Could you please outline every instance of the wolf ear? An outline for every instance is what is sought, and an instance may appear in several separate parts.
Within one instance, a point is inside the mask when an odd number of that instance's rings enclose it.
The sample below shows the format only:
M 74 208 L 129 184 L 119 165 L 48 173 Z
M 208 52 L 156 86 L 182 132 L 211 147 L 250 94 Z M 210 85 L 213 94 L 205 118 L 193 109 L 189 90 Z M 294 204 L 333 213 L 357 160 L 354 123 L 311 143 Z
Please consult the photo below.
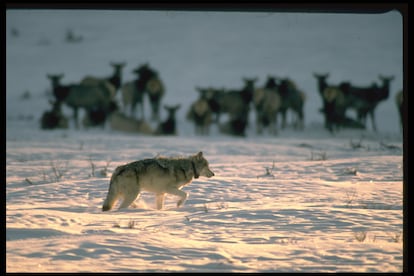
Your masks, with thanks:
M 201 159 L 203 157 L 203 153 L 201 151 L 197 153 L 196 156 L 197 158 Z

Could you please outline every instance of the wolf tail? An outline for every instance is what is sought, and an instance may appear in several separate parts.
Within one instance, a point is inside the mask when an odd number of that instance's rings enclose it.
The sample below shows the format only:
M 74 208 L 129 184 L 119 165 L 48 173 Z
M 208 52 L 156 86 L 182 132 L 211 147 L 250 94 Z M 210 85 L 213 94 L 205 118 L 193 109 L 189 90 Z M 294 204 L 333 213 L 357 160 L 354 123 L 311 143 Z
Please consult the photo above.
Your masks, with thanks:
M 107 211 L 111 210 L 117 198 L 117 194 L 115 190 L 114 184 L 112 179 L 111 179 L 107 196 L 103 204 L 102 211 Z

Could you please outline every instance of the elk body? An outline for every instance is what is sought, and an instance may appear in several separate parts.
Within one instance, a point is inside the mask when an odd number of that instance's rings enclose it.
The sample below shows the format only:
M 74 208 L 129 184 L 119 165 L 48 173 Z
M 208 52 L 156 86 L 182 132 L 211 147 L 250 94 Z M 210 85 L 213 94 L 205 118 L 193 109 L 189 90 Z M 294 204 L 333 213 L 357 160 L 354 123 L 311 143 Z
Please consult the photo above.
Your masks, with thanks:
M 195 133 L 201 135 L 208 135 L 209 133 L 209 129 L 212 122 L 212 112 L 208 103 L 207 99 L 203 98 L 205 97 L 201 97 L 192 103 L 187 113 L 186 118 L 191 121 L 193 121 L 195 128 Z
M 163 97 L 165 93 L 165 89 L 163 83 L 159 77 L 157 72 L 151 68 L 150 68 L 148 64 L 144 64 L 132 71 L 138 76 L 135 80 L 128 82 L 121 88 L 123 104 L 126 109 L 130 105 L 130 110 L 131 116 L 133 116 L 137 105 L 140 105 L 141 113 L 141 119 L 144 119 L 145 114 L 144 111 L 144 95 L 147 94 L 149 98 L 150 103 L 152 112 L 152 120 L 159 120 L 159 108 Z
M 162 122 L 160 122 L 155 133 L 155 134 L 160 135 L 176 135 L 177 133 L 176 120 L 176 114 L 177 110 L 182 106 L 179 103 L 178 105 L 172 106 L 165 105 L 164 107 L 168 114 L 166 120 Z
M 74 84 L 62 85 L 60 81 L 64 74 L 58 75 L 46 75 L 51 80 L 53 93 L 56 100 L 65 104 L 73 110 L 73 118 L 75 122 L 75 126 L 79 128 L 78 119 L 78 111 L 81 107 L 87 111 L 99 108 L 106 110 L 110 108 L 111 103 L 115 94 L 113 85 L 105 81 L 102 81 L 95 84 Z
M 114 111 L 109 117 L 109 122 L 111 129 L 124 132 L 133 133 L 139 133 L 147 135 L 151 135 L 155 133 L 154 132 L 150 125 L 145 121 L 143 120 L 139 120 L 132 117 L 129 117 L 122 113 L 118 111 Z
M 250 104 L 252 100 L 254 91 L 254 85 L 258 78 L 243 78 L 244 86 L 240 89 L 234 89 L 228 90 L 224 89 L 204 88 L 197 88 L 204 96 L 208 103 L 212 112 L 216 114 L 216 118 L 215 121 L 219 124 L 221 132 L 233 135 L 244 136 L 248 121 L 250 109 Z M 220 118 L 221 114 L 228 114 L 228 121 L 223 124 L 220 124 Z
M 97 85 L 102 81 L 106 81 L 113 85 L 116 93 L 118 91 L 122 84 L 122 70 L 126 65 L 126 63 L 117 63 L 111 62 L 110 64 L 113 69 L 113 74 L 107 77 L 102 78 L 91 76 L 86 76 L 86 77 L 82 79 L 81 84 L 86 84 Z
M 282 114 L 282 128 L 286 128 L 286 118 L 288 109 L 292 110 L 295 117 L 293 124 L 295 128 L 300 129 L 304 129 L 304 105 L 306 97 L 304 92 L 298 89 L 295 83 L 291 79 L 285 78 L 280 80 L 280 82 L 277 87 L 280 95 L 281 99 L 280 113 Z
M 329 74 L 319 74 L 313 73 L 314 76 L 317 80 L 317 84 L 319 93 L 321 97 L 323 104 L 322 108 L 319 110 L 324 114 L 325 122 L 325 128 L 329 130 L 332 133 L 338 130 L 342 127 L 362 129 L 366 127 L 358 121 L 351 118 L 346 115 L 346 112 L 349 107 L 350 100 L 345 92 L 347 88 L 348 84 L 344 82 L 338 85 L 328 84 L 326 79 L 328 78 Z
M 264 87 L 255 89 L 253 96 L 253 102 L 256 114 L 256 130 L 258 134 L 262 133 L 264 127 L 268 127 L 271 134 L 277 134 L 277 113 L 278 113 L 282 103 L 282 100 L 273 77 L 269 77 Z
M 370 86 L 366 87 L 361 87 L 355 86 L 348 82 L 344 83 L 343 88 L 342 88 L 346 98 L 347 102 L 347 107 L 355 110 L 357 114 L 357 120 L 366 127 L 366 122 L 367 116 L 370 116 L 373 130 L 377 131 L 376 119 L 375 118 L 375 110 L 379 103 L 385 100 L 389 97 L 390 89 L 390 84 L 394 77 L 392 76 L 386 77 L 379 75 L 379 79 L 381 80 L 381 85 L 379 86 L 375 83 Z
M 65 129 L 68 128 L 68 121 L 67 119 L 62 112 L 61 107 L 61 102 L 57 101 L 51 101 L 50 104 L 52 105 L 52 109 L 50 111 L 46 111 L 42 114 L 41 121 L 41 128 L 44 129 L 52 129 L 61 128 Z

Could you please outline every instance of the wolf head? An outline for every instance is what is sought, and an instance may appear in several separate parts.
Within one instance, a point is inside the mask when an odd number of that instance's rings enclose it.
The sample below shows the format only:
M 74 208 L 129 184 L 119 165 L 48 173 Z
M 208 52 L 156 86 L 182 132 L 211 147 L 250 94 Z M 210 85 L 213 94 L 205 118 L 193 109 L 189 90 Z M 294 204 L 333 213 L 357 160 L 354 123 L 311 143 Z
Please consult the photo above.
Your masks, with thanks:
M 209 168 L 209 165 L 207 160 L 203 157 L 203 153 L 201 152 L 200 152 L 190 157 L 192 161 L 194 173 L 194 177 L 197 178 L 200 176 L 204 176 L 209 178 L 215 175 L 214 174 Z

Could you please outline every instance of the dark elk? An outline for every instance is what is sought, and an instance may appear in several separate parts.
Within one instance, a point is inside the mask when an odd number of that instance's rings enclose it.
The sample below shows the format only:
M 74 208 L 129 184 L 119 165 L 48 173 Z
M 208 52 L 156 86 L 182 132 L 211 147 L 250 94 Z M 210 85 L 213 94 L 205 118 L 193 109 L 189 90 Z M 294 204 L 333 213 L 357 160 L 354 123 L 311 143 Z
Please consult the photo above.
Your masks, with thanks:
M 165 91 L 163 83 L 159 77 L 158 72 L 149 67 L 150 66 L 146 63 L 133 70 L 133 71 L 138 77 L 134 80 L 125 84 L 122 88 L 122 97 L 123 103 L 125 107 L 130 106 L 130 110 L 131 116 L 134 116 L 136 107 L 138 104 L 140 107 L 141 119 L 145 119 L 144 104 L 144 95 L 148 93 L 149 100 L 151 107 L 153 120 L 159 120 L 159 109 L 161 102 L 162 98 L 165 93 Z
M 368 115 L 370 116 L 373 130 L 377 132 L 377 127 L 375 117 L 375 110 L 380 102 L 388 99 L 390 91 L 390 84 L 394 77 L 395 76 L 385 77 L 380 75 L 379 78 L 382 82 L 380 86 L 374 83 L 373 85 L 366 87 L 361 87 L 355 86 L 348 82 L 343 83 L 342 87 L 345 94 L 346 99 L 347 103 L 347 107 L 355 110 L 357 114 L 357 118 L 360 123 L 366 127 L 366 120 Z
M 332 133 L 345 125 L 345 121 L 347 121 L 345 114 L 346 110 L 345 96 L 342 90 L 339 86 L 332 85 L 327 83 L 327 78 L 329 77 L 329 73 L 324 74 L 320 74 L 314 73 L 314 77 L 316 78 L 317 82 L 318 91 L 322 100 L 322 107 L 319 111 L 323 113 L 325 120 L 324 126 Z
M 142 116 L 144 116 L 143 107 L 143 95 L 147 93 L 151 107 L 152 113 L 151 118 L 158 121 L 159 119 L 160 107 L 161 101 L 165 93 L 164 85 L 159 76 L 158 72 L 153 69 L 146 63 L 136 68 L 133 72 L 139 77 L 132 83 L 136 87 L 128 89 L 134 91 L 132 92 L 123 91 L 124 104 L 125 103 L 131 104 L 131 113 L 134 113 L 137 103 L 140 103 L 142 107 Z
M 319 111 L 323 113 L 324 113 L 325 122 L 324 123 L 325 128 L 329 129 L 329 120 L 328 116 L 326 116 L 325 112 L 327 108 L 327 102 L 324 96 L 324 90 L 328 87 L 327 80 L 328 76 L 329 78 L 329 73 L 323 74 L 312 73 L 314 74 L 312 75 L 316 78 L 317 82 L 317 86 L 320 97 L 322 101 L 322 107 Z
M 112 75 L 106 77 L 102 77 L 88 76 L 84 77 L 81 82 L 82 85 L 108 86 L 108 84 L 114 86 L 111 90 L 115 91 L 115 95 L 112 97 L 113 101 L 110 101 L 109 105 L 100 105 L 91 107 L 87 109 L 85 116 L 83 120 L 83 124 L 85 127 L 98 126 L 104 126 L 105 123 L 110 113 L 118 109 L 117 103 L 114 98 L 122 83 L 122 69 L 126 66 L 126 62 L 117 63 L 111 62 L 110 65 L 113 69 Z
M 200 94 L 200 98 L 204 99 L 207 101 L 209 108 L 211 111 L 213 118 L 213 122 L 218 123 L 220 118 L 220 105 L 219 101 L 218 101 L 221 95 L 221 94 L 225 93 L 225 89 L 224 88 L 220 89 L 218 89 L 210 87 L 206 88 L 196 87 L 196 89 Z
M 84 108 L 87 112 L 94 109 L 101 108 L 105 110 L 109 110 L 110 106 L 114 99 L 115 93 L 114 87 L 108 82 L 104 81 L 97 84 L 74 84 L 62 85 L 60 81 L 64 74 L 58 75 L 47 75 L 51 82 L 53 94 L 57 102 L 66 104 L 69 107 L 73 109 L 73 118 L 77 129 L 79 127 L 78 120 L 78 112 L 80 108 Z
M 349 102 L 344 92 L 346 88 L 347 84 L 342 82 L 340 85 L 336 85 L 328 84 L 326 79 L 328 78 L 329 74 L 319 74 L 313 73 L 314 76 L 317 80 L 317 84 L 319 93 L 321 97 L 323 104 L 322 108 L 319 110 L 323 113 L 325 120 L 325 128 L 329 130 L 332 133 L 338 130 L 343 127 L 348 128 L 354 128 L 361 129 L 365 128 L 364 125 L 353 119 L 346 116 L 346 111 L 349 105 Z
M 156 130 L 155 134 L 160 135 L 176 135 L 177 133 L 176 114 L 177 110 L 182 106 L 179 104 L 174 106 L 169 106 L 165 105 L 164 107 L 168 114 L 166 120 L 162 122 L 160 122 L 157 129 Z
M 118 106 L 116 102 L 117 101 L 111 101 L 109 105 L 110 106 L 97 106 L 87 109 L 85 115 L 82 122 L 84 127 L 88 128 L 89 127 L 93 127 L 97 126 L 104 127 L 107 120 L 111 115 L 114 112 L 118 110 Z
M 219 108 L 218 114 L 225 113 L 229 115 L 230 120 L 246 117 L 246 124 L 247 122 L 248 114 L 250 110 L 250 104 L 252 100 L 254 91 L 254 85 L 258 78 L 243 78 L 244 86 L 240 89 L 234 90 L 228 90 L 221 93 L 217 93 L 215 96 L 215 100 Z
M 347 102 L 346 98 L 343 91 L 343 87 L 339 86 L 327 86 L 323 92 L 324 107 L 323 112 L 325 116 L 325 120 L 327 129 L 332 133 L 333 133 L 343 127 L 348 128 L 359 128 L 363 130 L 364 126 L 356 121 L 346 116 Z
M 254 85 L 258 78 L 243 78 L 244 86 L 240 89 L 235 89 L 229 90 L 208 88 L 203 92 L 209 104 L 210 108 L 216 115 L 216 119 L 217 123 L 220 123 L 220 114 L 227 114 L 229 119 L 225 124 L 221 125 L 220 130 L 224 133 L 240 136 L 244 136 L 248 121 L 250 108 L 250 104 L 252 100 L 254 91 Z M 199 90 L 202 88 L 196 88 Z
M 121 132 L 137 133 L 149 135 L 153 134 L 154 132 L 150 125 L 145 121 L 136 119 L 132 117 L 127 116 L 121 112 L 120 113 L 118 105 L 115 101 L 111 102 L 109 110 L 105 110 L 102 108 L 98 108 L 87 111 L 84 118 L 83 123 L 85 127 L 98 126 L 103 127 L 106 121 L 109 121 L 109 125 L 112 130 L 123 131 Z
M 41 119 L 41 128 L 44 129 L 52 129 L 61 128 L 65 129 L 68 128 L 68 121 L 67 119 L 62 112 L 61 107 L 61 102 L 57 101 L 50 101 L 51 106 L 52 104 L 52 109 L 43 113 Z
M 280 80 L 278 85 L 278 89 L 281 99 L 281 105 L 279 111 L 282 115 L 282 128 L 286 128 L 286 121 L 287 111 L 290 110 L 293 112 L 294 116 L 293 126 L 297 129 L 304 129 L 304 104 L 306 97 L 304 92 L 298 89 L 297 85 L 293 81 L 288 78 L 284 78 Z

